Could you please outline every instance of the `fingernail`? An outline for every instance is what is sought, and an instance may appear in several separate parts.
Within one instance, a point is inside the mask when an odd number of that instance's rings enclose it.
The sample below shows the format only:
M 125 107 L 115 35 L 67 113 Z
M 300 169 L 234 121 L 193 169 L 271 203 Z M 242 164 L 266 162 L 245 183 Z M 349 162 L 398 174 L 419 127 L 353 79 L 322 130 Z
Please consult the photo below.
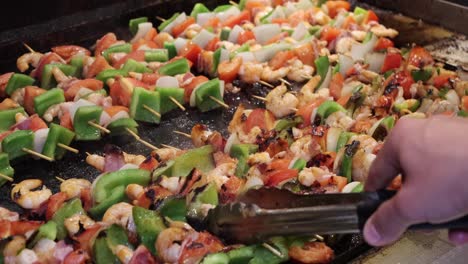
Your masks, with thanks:
M 381 237 L 374 225 L 373 223 L 369 222 L 368 222 L 365 227 L 364 232 L 364 237 L 367 242 L 372 245 L 377 245 L 381 239 Z

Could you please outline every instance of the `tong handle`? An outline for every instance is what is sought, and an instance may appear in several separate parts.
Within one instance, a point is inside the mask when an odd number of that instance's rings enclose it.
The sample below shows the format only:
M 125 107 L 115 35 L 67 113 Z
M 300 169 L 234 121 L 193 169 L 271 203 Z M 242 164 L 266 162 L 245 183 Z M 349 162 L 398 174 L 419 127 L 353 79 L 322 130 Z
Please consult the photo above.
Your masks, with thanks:
M 396 191 L 386 190 L 380 190 L 373 193 L 369 193 L 363 201 L 359 203 L 357 208 L 359 223 L 359 229 L 363 231 L 364 224 L 370 217 L 378 208 L 381 204 L 390 199 L 397 193 Z M 468 229 L 468 215 L 466 215 L 457 219 L 442 223 L 433 224 L 429 223 L 423 223 L 412 225 L 408 228 L 411 230 L 425 230 L 448 229 Z

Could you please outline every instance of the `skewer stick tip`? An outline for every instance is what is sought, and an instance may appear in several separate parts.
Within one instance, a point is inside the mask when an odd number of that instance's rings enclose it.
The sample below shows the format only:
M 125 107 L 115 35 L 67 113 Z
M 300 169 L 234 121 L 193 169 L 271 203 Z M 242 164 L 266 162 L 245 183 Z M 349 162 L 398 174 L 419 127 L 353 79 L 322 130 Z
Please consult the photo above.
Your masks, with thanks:
M 186 111 L 186 108 L 179 102 L 173 97 L 171 96 L 169 96 L 169 99 L 183 111 Z
M 8 181 L 13 182 L 14 179 L 11 177 L 4 174 L 0 173 L 0 178 L 4 179 Z
M 54 177 L 59 181 L 62 182 L 66 181 L 66 180 L 58 176 Z
M 170 149 L 181 150 L 179 148 L 175 147 L 165 144 L 162 144 L 160 145 L 166 148 L 172 148 Z
M 46 160 L 50 162 L 54 161 L 54 159 L 37 152 L 33 150 L 26 148 L 22 148 L 23 151 L 28 153 L 29 154 L 30 154 L 39 158 Z
M 175 130 L 173 132 L 180 135 L 184 136 L 191 139 L 191 135 L 190 134 Z
M 29 50 L 28 51 L 32 53 L 36 53 L 37 52 L 33 49 L 27 44 L 23 42 L 23 44 L 22 42 L 23 46 L 27 47 L 25 48 Z
M 278 79 L 283 83 L 289 86 L 293 85 L 292 84 L 283 78 Z
M 260 80 L 257 82 L 265 86 L 272 88 L 273 88 L 275 87 L 271 84 L 267 82 Z
M 88 121 L 88 124 L 96 128 L 105 133 L 110 134 L 111 132 L 111 131 L 104 127 L 92 121 Z
M 282 253 L 278 250 L 269 244 L 265 242 L 266 243 L 262 243 L 262 246 L 269 250 L 272 253 L 280 258 L 283 258 L 284 257 Z
M 77 154 L 79 153 L 79 150 L 75 148 L 73 148 L 64 144 L 60 143 L 57 143 L 57 146 L 66 150 L 74 153 Z
M 162 22 L 166 21 L 167 20 L 159 16 L 156 16 L 156 19 L 161 21 Z
M 145 109 L 159 118 L 161 118 L 161 114 L 155 110 L 149 107 L 148 105 L 144 104 L 143 103 L 143 108 L 145 108 Z
M 229 109 L 229 106 L 227 104 L 215 97 L 210 95 L 209 98 L 221 106 L 227 109 Z
M 252 95 L 252 97 L 265 102 L 268 100 L 264 97 L 259 96 L 255 95 Z

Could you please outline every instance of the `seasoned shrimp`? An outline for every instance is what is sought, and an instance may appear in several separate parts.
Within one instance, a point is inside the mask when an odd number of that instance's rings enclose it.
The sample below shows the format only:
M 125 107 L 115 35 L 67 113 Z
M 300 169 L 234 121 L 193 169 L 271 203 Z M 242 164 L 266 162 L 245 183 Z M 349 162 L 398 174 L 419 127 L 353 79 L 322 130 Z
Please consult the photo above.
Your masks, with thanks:
M 16 212 L 14 212 L 2 207 L 0 207 L 0 220 L 13 221 L 18 221 L 19 219 L 19 214 Z
M 275 116 L 275 117 L 279 118 L 295 113 L 295 109 L 299 102 L 297 98 L 291 93 L 287 92 L 287 87 L 283 84 L 282 84 L 271 91 L 266 97 L 266 102 L 265 104 L 267 109 L 271 111 Z
M 378 146 L 378 142 L 372 137 L 368 135 L 363 134 L 359 134 L 352 137 L 351 137 L 349 142 L 351 142 L 355 140 L 360 142 L 359 147 L 359 148 L 364 150 L 367 153 L 372 153 L 377 146 Z
M 128 184 L 125 191 L 128 198 L 133 201 L 134 200 L 138 199 L 145 191 L 144 187 L 138 184 Z
M 185 36 L 189 39 L 193 39 L 196 35 L 198 35 L 203 28 L 198 24 L 195 23 L 187 27 L 187 28 L 184 32 Z
M 154 42 L 160 47 L 164 47 L 164 42 L 168 42 L 172 43 L 174 40 L 174 38 L 169 33 L 165 32 L 159 32 L 155 38 L 154 37 Z
M 369 171 L 370 167 L 376 156 L 375 154 L 366 152 L 364 149 L 359 149 L 354 155 L 352 159 L 352 170 L 353 180 L 363 182 L 365 182 L 367 178 Z
M 125 152 L 123 152 L 124 158 L 125 163 L 131 163 L 129 164 L 139 165 L 146 160 L 146 157 L 142 155 L 129 154 Z
M 282 78 L 286 77 L 288 74 L 290 70 L 290 67 L 282 67 L 278 69 L 274 70 L 270 67 L 269 66 L 265 66 L 262 71 L 261 76 L 261 80 L 271 83 L 271 82 L 275 82 Z
M 269 153 L 267 152 L 260 152 L 252 154 L 248 157 L 248 164 L 252 166 L 252 165 L 259 164 L 267 164 L 271 162 L 271 158 Z
M 346 54 L 350 52 L 353 44 L 358 43 L 351 37 L 342 37 L 337 40 L 335 49 L 337 54 Z
M 48 122 L 52 122 L 55 117 L 60 116 L 61 112 L 61 108 L 60 104 L 55 104 L 51 106 L 45 111 L 45 112 L 43 116 L 44 120 Z
M 241 67 L 239 73 L 240 79 L 247 83 L 254 83 L 260 81 L 260 77 L 262 76 L 263 68 L 262 64 L 250 62 L 245 62 Z
M 219 165 L 214 169 L 209 172 L 206 176 L 207 181 L 210 182 L 215 182 L 217 186 L 217 189 L 220 190 L 222 185 L 228 181 L 230 176 L 234 175 L 237 165 L 237 161 L 235 162 L 231 162 L 223 163 Z
M 117 245 L 114 250 L 115 255 L 116 255 L 122 264 L 126 264 L 129 263 L 133 256 L 133 250 L 126 246 L 122 245 Z
M 300 107 L 308 105 L 313 101 L 319 97 L 321 97 L 321 95 L 317 93 L 315 93 L 315 89 L 316 89 L 320 82 L 321 78 L 319 75 L 315 75 L 317 76 L 312 77 L 301 89 L 298 96 L 299 103 L 298 104 L 299 109 Z
M 60 191 L 66 193 L 68 199 L 71 199 L 76 197 L 80 197 L 82 189 L 91 188 L 91 184 L 88 180 L 84 179 L 74 178 L 70 178 L 72 179 L 68 179 L 61 183 L 60 187 Z
M 70 77 L 69 77 L 62 72 L 58 67 L 53 67 L 52 69 L 52 73 L 54 76 L 55 80 L 59 83 L 63 82 L 68 81 L 72 78 Z
M 360 42 L 362 42 L 365 38 L 367 34 L 367 32 L 366 31 L 358 30 L 354 30 L 352 31 L 351 32 L 351 36 L 356 40 Z
M 44 238 L 39 240 L 36 244 L 33 249 L 39 259 L 40 263 L 53 263 L 55 259 L 54 254 L 55 248 L 57 243 L 52 240 Z
M 313 157 L 321 152 L 321 146 L 313 139 L 311 135 L 308 135 L 301 138 L 300 138 L 293 143 L 290 148 L 291 152 L 294 153 L 295 157 L 301 158 L 306 160 L 310 160 Z
M 86 215 L 80 214 L 74 214 L 74 215 L 64 220 L 64 225 L 67 230 L 69 235 L 73 236 L 82 230 L 79 230 L 82 228 L 86 229 L 95 224 L 95 223 L 96 222 Z
M 308 187 L 312 186 L 317 180 L 317 178 L 325 173 L 326 172 L 322 169 L 317 167 L 308 167 L 310 168 L 305 168 L 299 172 L 298 179 L 301 184 Z
M 21 250 L 25 248 L 26 244 L 26 238 L 23 236 L 14 236 L 11 240 L 11 241 L 6 244 L 3 250 L 3 256 L 6 257 L 13 257 L 17 255 Z
M 325 123 L 331 127 L 336 127 L 340 128 L 344 130 L 348 130 L 352 127 L 355 122 L 352 118 L 346 115 L 347 114 L 341 111 L 336 111 L 338 112 L 333 113 L 328 116 Z
M 440 114 L 448 111 L 457 112 L 458 112 L 458 105 L 453 104 L 446 100 L 442 100 L 439 98 L 437 98 L 429 107 L 425 113 L 429 115 L 433 114 Z
M 98 170 L 100 171 L 104 171 L 105 163 L 105 158 L 102 156 L 95 154 L 91 154 L 86 157 L 86 163 L 94 167 Z
M 314 68 L 308 65 L 303 64 L 301 60 L 297 59 L 295 59 L 289 62 L 290 66 L 290 70 L 287 76 L 287 78 L 293 81 L 298 82 L 302 82 L 304 81 L 312 78 L 314 72 Z
M 161 148 L 157 150 L 155 150 L 151 153 L 158 158 L 157 159 L 163 162 L 173 159 L 178 156 L 184 153 L 184 151 L 182 150 L 177 149 L 173 148 Z
M 186 237 L 188 233 L 188 231 L 184 229 L 175 227 L 170 227 L 163 230 L 158 236 L 155 245 L 157 251 L 162 260 L 167 263 L 175 263 L 178 261 L 183 249 L 181 243 Z
M 29 249 L 25 248 L 27 249 L 23 249 L 16 257 L 16 264 L 26 264 L 35 263 L 39 260 L 36 254 L 33 250 Z
M 308 242 L 301 246 L 292 246 L 289 250 L 289 255 L 292 259 L 301 263 L 308 263 L 315 264 L 326 263 L 330 263 L 334 257 L 334 253 L 332 249 L 328 247 L 325 243 L 321 242 Z
M 193 143 L 196 147 L 200 147 L 206 145 L 206 143 L 211 134 L 213 134 L 213 132 L 208 130 L 208 129 L 205 125 L 199 124 L 198 124 L 194 126 L 191 131 L 191 138 Z
M 22 207 L 26 209 L 37 209 L 44 202 L 48 200 L 52 193 L 48 188 L 42 185 L 42 181 L 38 179 L 30 179 L 22 181 L 14 186 L 11 192 L 11 198 L 18 204 Z M 38 188 L 42 186 L 39 190 L 30 191 Z
M 380 24 L 376 24 L 375 26 L 371 27 L 370 31 L 376 35 L 377 37 L 381 37 L 394 38 L 398 35 L 398 31 L 395 30 L 390 28 L 386 28 L 386 27 Z
M 110 225 L 113 224 L 117 224 L 125 228 L 129 222 L 129 220 L 132 216 L 132 211 L 133 205 L 130 204 L 125 202 L 121 202 L 116 204 L 115 204 L 108 208 L 104 215 L 102 219 L 103 222 Z
M 168 177 L 164 175 L 163 175 L 161 180 L 159 184 L 164 188 L 168 190 L 173 193 L 178 193 L 184 184 L 185 182 L 185 177 Z
M 32 52 L 24 54 L 17 59 L 17 68 L 18 68 L 20 72 L 24 72 L 29 69 L 29 65 L 31 65 L 35 68 L 37 68 L 41 59 L 44 55 L 42 53 L 36 52 Z
M 11 99 L 17 103 L 21 105 L 24 105 L 24 103 L 25 90 L 26 90 L 23 86 L 23 88 L 16 89 L 11 95 Z

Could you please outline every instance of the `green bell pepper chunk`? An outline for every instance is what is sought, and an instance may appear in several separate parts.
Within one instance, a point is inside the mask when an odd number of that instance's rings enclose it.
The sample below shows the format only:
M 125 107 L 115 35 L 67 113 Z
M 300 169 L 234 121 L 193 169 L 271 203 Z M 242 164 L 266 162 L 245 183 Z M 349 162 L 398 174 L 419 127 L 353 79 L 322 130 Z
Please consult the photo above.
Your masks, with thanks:
M 94 263 L 99 264 L 119 264 L 121 263 L 117 256 L 113 254 L 111 250 L 108 245 L 107 240 L 105 237 L 100 237 L 95 240 L 95 242 L 93 246 L 93 259 Z
M 232 59 L 238 54 L 242 52 L 246 52 L 250 50 L 250 45 L 246 43 L 244 44 L 240 47 L 234 51 L 230 53 L 230 59 Z
M 324 124 L 327 118 L 332 114 L 338 111 L 346 112 L 346 108 L 345 110 L 341 105 L 334 101 L 325 101 L 318 107 L 317 112 L 317 117 L 321 118 L 320 119 L 320 123 L 323 124 Z
M 334 75 L 338 73 L 339 71 L 340 73 L 340 67 L 341 67 L 339 63 L 338 62 L 335 66 L 334 68 L 333 66 L 333 70 L 332 74 Z
M 197 88 L 195 90 L 195 99 L 197 108 L 202 112 L 206 112 L 221 107 L 218 103 L 214 101 L 211 97 L 215 98 L 222 102 L 224 102 L 223 98 L 220 91 L 220 82 L 218 78 L 216 78 L 202 84 Z
M 321 86 L 327 75 L 329 69 L 330 63 L 328 57 L 329 56 L 320 56 L 322 57 L 317 58 L 314 63 L 315 63 L 317 71 L 317 74 L 322 78 L 317 86 L 317 88 Z
M 317 6 L 320 7 L 328 0 L 318 0 L 317 2 Z
M 280 132 L 280 131 L 289 129 L 293 127 L 295 127 L 299 124 L 303 123 L 303 119 L 301 116 L 297 116 L 292 119 L 290 118 L 282 119 L 278 120 L 278 121 L 275 126 L 275 131 Z
M 17 130 L 4 138 L 2 142 L 2 151 L 8 154 L 10 160 L 16 159 L 16 158 L 27 155 L 28 153 L 22 150 L 24 148 L 33 149 L 34 136 L 34 132 L 30 130 Z
M 176 12 L 178 13 L 174 13 L 169 19 L 167 19 L 161 23 L 158 27 L 158 32 L 161 32 L 171 23 L 178 17 L 180 13 Z
M 415 70 L 411 71 L 411 75 L 414 81 L 416 82 L 420 81 L 425 82 L 429 80 L 432 76 L 433 72 L 433 69 L 429 67 L 427 68 L 422 69 L 418 70 Z
M 229 36 L 231 32 L 231 29 L 229 28 L 222 28 L 220 35 L 220 39 L 221 41 L 225 41 L 228 40 Z
M 197 15 L 201 13 L 207 13 L 211 11 L 203 4 L 201 3 L 196 3 L 193 8 L 191 14 L 190 12 L 190 16 L 196 19 L 197 19 Z
M 176 55 L 177 57 L 177 50 L 174 43 L 170 42 L 164 42 L 164 47 L 168 52 L 168 59 L 171 59 L 175 57 Z
M 147 73 L 151 73 L 152 71 L 144 65 L 132 59 L 128 59 L 125 63 L 121 69 L 122 70 L 128 72 Z
M 113 205 L 123 201 L 127 198 L 125 191 L 126 186 L 122 185 L 115 187 L 111 190 L 110 194 L 99 203 L 91 208 L 89 212 L 92 217 L 96 219 L 101 219 L 107 209 Z
M 106 83 L 106 81 L 110 78 L 114 78 L 118 76 L 125 77 L 126 77 L 128 76 L 128 72 L 124 70 L 118 69 L 108 69 L 100 72 L 96 77 L 96 79 L 102 81 L 105 85 Z
M 231 5 L 219 5 L 221 6 L 217 6 L 213 11 L 213 12 L 218 13 L 223 12 L 231 8 L 233 6 Z
M 148 22 L 148 18 L 146 17 L 137 17 L 139 18 L 134 18 L 130 20 L 129 21 L 129 29 L 133 36 L 134 35 L 138 32 L 138 27 L 140 23 L 143 23 Z
M 245 6 L 246 6 L 247 0 L 240 0 L 238 4 L 238 7 L 241 11 L 244 10 Z
M 347 131 L 343 132 L 342 132 L 339 137 L 337 143 L 336 152 L 338 152 L 341 148 L 345 146 L 352 136 L 356 135 L 357 134 L 350 132 L 345 132 Z
M 468 117 L 468 112 L 464 110 L 460 110 L 457 114 L 457 116 L 462 117 Z
M 153 123 L 160 123 L 160 117 L 154 113 L 148 110 L 147 107 L 151 108 L 156 112 L 160 114 L 161 113 L 160 108 L 161 103 L 160 96 L 159 92 L 155 91 L 149 91 L 145 89 L 140 87 L 136 87 L 133 92 L 130 107 L 130 116 L 136 120 L 141 121 Z
M 204 189 L 204 190 L 199 193 L 195 195 L 195 201 L 196 203 L 205 204 L 210 204 L 215 206 L 219 204 L 218 194 L 216 186 L 216 184 L 212 182 L 204 186 L 206 187 Z
M 66 64 L 56 63 L 52 63 L 44 66 L 42 74 L 41 83 L 41 88 L 45 89 L 49 89 L 56 86 L 58 84 L 57 83 L 53 74 L 52 73 L 52 69 L 56 67 L 62 71 L 66 76 L 73 76 L 77 77 L 78 75 L 78 70 L 76 66 Z
M 55 240 L 57 236 L 57 224 L 53 221 L 51 220 L 46 223 L 40 226 L 37 232 L 34 236 L 32 240 L 28 243 L 28 247 L 31 248 L 40 240 L 43 239 Z
M 210 254 L 209 255 L 205 256 L 201 262 L 201 264 L 229 264 L 230 262 L 229 256 L 226 253 L 220 252 L 216 253 Z
M 62 158 L 65 154 L 66 150 L 57 146 L 58 142 L 59 143 L 69 146 L 76 134 L 70 130 L 55 123 L 51 123 L 49 128 L 49 132 L 42 151 L 44 155 L 54 159 L 54 160 L 58 160 Z
M 227 254 L 229 258 L 229 264 L 242 264 L 247 263 L 253 258 L 255 257 L 254 252 L 257 246 L 251 245 L 253 246 L 245 246 L 231 250 L 227 253 Z
M 276 264 L 277 263 L 281 263 L 287 261 L 289 258 L 288 252 L 288 248 L 286 244 L 286 238 L 282 237 L 275 237 L 271 238 L 268 244 L 276 249 L 281 252 L 282 256 L 281 258 L 274 254 L 269 250 L 263 246 L 257 246 L 254 251 L 254 258 L 249 261 L 249 264 L 272 263 Z
M 105 200 L 113 191 L 113 189 L 119 186 L 126 186 L 133 183 L 138 184 L 145 186 L 149 184 L 150 180 L 150 172 L 145 170 L 137 169 L 129 169 L 127 170 L 121 170 L 109 173 L 102 176 L 95 180 L 96 181 L 93 189 L 93 193 L 94 201 L 98 204 Z
M 160 49 L 156 50 L 149 50 L 145 51 L 145 61 L 148 62 L 165 62 L 169 60 L 168 49 Z
M 184 94 L 185 90 L 181 88 L 157 88 L 158 93 L 159 91 L 161 103 L 160 106 L 160 114 L 164 114 L 174 109 L 178 108 L 178 106 L 170 99 L 171 97 L 181 104 L 185 104 L 184 98 Z
M 165 163 L 160 164 L 157 168 L 153 170 L 152 175 L 152 177 L 153 181 L 162 175 L 168 176 L 172 176 L 172 168 L 175 162 L 174 160 L 170 160 Z
M 9 159 L 9 155 L 6 153 L 0 153 L 0 173 L 7 176 L 12 177 L 14 176 L 14 169 L 10 166 Z M 0 178 L 0 186 L 1 186 L 7 182 L 7 180 L 2 178 L 1 180 Z
M 360 183 L 350 191 L 352 192 L 350 193 L 359 193 L 364 191 L 364 185 L 361 183 Z
M 28 86 L 32 85 L 35 81 L 35 79 L 27 75 L 18 73 L 14 73 L 10 78 L 8 82 L 7 83 L 5 90 L 8 95 L 11 95 L 15 90 Z
M 210 75 L 214 77 L 217 72 L 217 69 L 219 65 L 220 61 L 222 48 L 218 48 L 213 54 L 213 63 L 212 68 L 210 72 Z
M 130 118 L 121 118 L 112 122 L 106 127 L 111 131 L 111 135 L 119 135 L 126 134 L 128 133 L 127 128 L 136 133 L 138 133 L 137 126 L 138 128 L 138 124 L 134 119 Z
M 187 59 L 183 58 L 184 59 L 179 59 L 170 63 L 167 64 L 161 67 L 158 72 L 162 75 L 173 76 L 180 74 L 186 73 L 190 71 L 190 67 Z
M 367 43 L 372 39 L 373 35 L 373 33 L 371 32 L 367 32 L 366 36 L 365 37 L 362 42 L 363 44 Z
M 107 237 L 107 241 L 108 245 L 111 250 L 116 248 L 118 245 L 122 245 L 127 247 L 131 249 L 133 249 L 133 245 L 129 242 L 127 234 L 125 229 L 120 226 L 116 224 L 112 224 L 106 231 Z
M 42 94 L 37 96 L 33 99 L 34 101 L 34 107 L 35 111 L 39 116 L 43 116 L 44 114 L 50 106 L 65 102 L 64 92 L 62 89 L 58 88 L 54 88 Z
M 155 211 L 145 209 L 141 207 L 134 206 L 132 210 L 132 215 L 136 226 L 138 237 L 141 242 L 148 250 L 154 254 L 156 254 L 155 242 L 160 232 L 166 228 L 163 220 L 159 214 Z
M 99 140 L 101 137 L 101 131 L 97 128 L 88 124 L 88 122 L 92 122 L 99 123 L 100 118 L 103 111 L 102 107 L 98 106 L 81 106 L 76 112 L 74 118 L 74 128 L 76 135 L 76 140 L 88 141 L 89 140 Z
M 408 99 L 404 101 L 403 102 L 394 104 L 394 106 L 393 107 L 396 112 L 401 113 L 402 113 L 402 111 L 407 109 L 408 110 L 412 112 L 416 111 L 419 107 L 420 105 L 420 101 L 416 99 Z
M 317 25 L 315 26 L 313 26 L 308 29 L 309 34 L 313 36 L 318 36 L 318 34 L 320 34 L 322 27 Z
M 303 159 L 300 158 L 296 160 L 292 167 L 292 169 L 297 169 L 299 172 L 304 169 L 307 163 L 307 161 Z
M 16 108 L 10 109 L 0 111 L 0 132 L 6 131 L 7 130 L 16 123 L 16 121 L 15 117 L 16 113 L 21 113 L 25 115 L 26 115 L 24 108 L 20 107 Z
M 109 55 L 113 53 L 130 53 L 132 50 L 132 46 L 130 43 L 126 43 L 124 44 L 123 44 L 112 46 L 102 52 L 102 54 L 106 60 L 109 60 Z
M 353 140 L 351 144 L 347 145 L 343 156 L 342 163 L 340 169 L 340 175 L 347 178 L 348 182 L 352 182 L 352 159 L 354 155 L 357 151 L 360 144 L 360 142 L 355 140 Z
M 230 150 L 230 156 L 231 156 L 238 159 L 237 167 L 236 168 L 235 175 L 238 177 L 242 177 L 246 174 L 249 169 L 249 165 L 247 164 L 247 160 L 250 154 L 254 153 L 258 151 L 258 145 L 252 144 L 233 144 Z
M 67 231 L 64 224 L 64 220 L 76 214 L 81 214 L 85 215 L 86 213 L 82 206 L 81 201 L 80 199 L 74 199 L 72 200 L 67 202 L 60 208 L 56 211 L 52 218 L 52 222 L 53 221 L 56 223 L 57 233 L 57 239 L 60 240 L 64 239 L 67 235 Z
M 187 210 L 186 202 L 184 197 L 179 198 L 175 197 L 167 197 L 158 208 L 159 213 L 160 212 L 161 216 L 170 218 L 172 220 L 177 221 L 181 221 L 186 222 L 186 218 Z
M 396 70 L 390 70 L 386 72 L 383 74 L 383 77 L 386 79 L 392 75 L 395 71 Z
M 356 6 L 354 10 L 354 15 L 366 15 L 368 11 L 365 9 L 358 6 Z
M 207 145 L 199 148 L 193 149 L 188 151 L 182 155 L 174 159 L 174 163 L 171 168 L 172 176 L 181 177 L 185 177 L 195 168 L 196 168 L 205 173 L 206 173 L 214 169 L 214 163 L 212 155 L 214 149 L 211 145 Z
M 76 76 L 78 77 L 82 77 L 83 66 L 84 60 L 84 56 L 78 55 L 80 56 L 75 56 L 71 58 L 70 63 L 72 66 L 76 67 Z

